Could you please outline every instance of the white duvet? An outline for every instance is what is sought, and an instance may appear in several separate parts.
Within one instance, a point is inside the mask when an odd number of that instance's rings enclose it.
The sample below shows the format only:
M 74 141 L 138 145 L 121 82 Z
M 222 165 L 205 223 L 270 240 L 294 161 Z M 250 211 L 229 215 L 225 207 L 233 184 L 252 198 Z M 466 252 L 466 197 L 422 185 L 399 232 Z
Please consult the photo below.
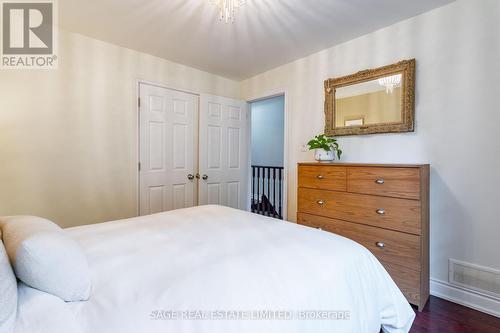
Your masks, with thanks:
M 378 333 L 381 327 L 387 332 L 408 332 L 414 317 L 414 312 L 382 266 L 370 252 L 355 242 L 330 233 L 219 206 L 204 206 L 124 220 L 66 229 L 70 236 L 81 244 L 87 256 L 92 273 L 92 293 L 89 301 L 63 304 L 69 309 L 79 333 L 138 333 L 200 333 L 239 332 L 243 333 L 280 332 L 284 333 L 305 332 L 317 333 L 369 332 Z

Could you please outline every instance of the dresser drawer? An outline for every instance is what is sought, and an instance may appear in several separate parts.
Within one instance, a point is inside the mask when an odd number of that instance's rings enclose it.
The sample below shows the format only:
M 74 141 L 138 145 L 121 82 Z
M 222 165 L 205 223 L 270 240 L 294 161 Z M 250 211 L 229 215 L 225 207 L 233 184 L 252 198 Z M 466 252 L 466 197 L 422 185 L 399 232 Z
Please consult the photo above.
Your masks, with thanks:
M 298 183 L 300 188 L 301 187 L 319 189 L 325 189 L 341 191 L 346 191 L 347 185 L 346 174 L 347 176 L 347 168 L 343 167 L 327 165 L 324 166 L 318 165 L 316 166 L 299 166 L 298 173 Z
M 410 303 L 415 304 L 420 304 L 420 272 L 415 270 L 410 269 L 402 266 L 382 261 L 383 266 Z
M 298 216 L 298 223 L 309 226 L 322 228 L 324 230 L 346 237 L 355 241 L 364 246 L 369 250 L 381 261 L 396 265 L 416 271 L 420 271 L 420 237 L 418 236 L 364 225 L 300 213 Z
M 350 193 L 300 188 L 298 190 L 298 212 L 306 213 L 369 225 L 394 230 L 420 235 L 421 231 L 420 202 L 415 200 L 400 199 Z
M 332 228 L 334 228 L 335 222 L 343 222 L 341 221 L 340 221 L 328 218 L 302 213 L 298 213 L 297 216 L 297 222 L 298 224 L 327 231 L 332 232 Z
M 372 167 L 349 167 L 347 170 L 347 191 L 355 193 L 359 193 L 409 199 L 420 199 L 420 170 L 417 168 L 394 168 Z

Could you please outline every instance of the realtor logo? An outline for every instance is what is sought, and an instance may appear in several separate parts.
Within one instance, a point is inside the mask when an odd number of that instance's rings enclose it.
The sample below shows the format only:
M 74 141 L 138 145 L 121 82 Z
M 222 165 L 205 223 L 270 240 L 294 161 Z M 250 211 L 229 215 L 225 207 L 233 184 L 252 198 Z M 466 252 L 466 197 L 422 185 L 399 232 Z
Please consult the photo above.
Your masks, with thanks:
M 2 43 L 1 68 L 22 69 L 52 69 L 57 68 L 58 58 L 56 53 L 57 49 L 57 17 L 56 4 L 54 0 L 33 0 L 29 2 L 14 0 L 0 0 L 1 7 L 2 29 Z

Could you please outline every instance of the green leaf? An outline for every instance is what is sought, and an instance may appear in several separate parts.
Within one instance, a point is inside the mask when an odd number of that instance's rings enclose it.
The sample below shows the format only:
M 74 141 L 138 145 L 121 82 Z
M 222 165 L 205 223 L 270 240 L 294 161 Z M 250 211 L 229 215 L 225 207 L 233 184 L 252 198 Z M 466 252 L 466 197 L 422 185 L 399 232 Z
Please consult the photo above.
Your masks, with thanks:
M 326 151 L 336 151 L 339 158 L 339 160 L 342 153 L 343 152 L 339 149 L 339 145 L 336 138 L 330 137 L 326 137 L 325 134 L 319 134 L 314 137 L 314 138 L 310 140 L 307 144 L 308 145 L 310 150 L 317 149 L 323 149 Z

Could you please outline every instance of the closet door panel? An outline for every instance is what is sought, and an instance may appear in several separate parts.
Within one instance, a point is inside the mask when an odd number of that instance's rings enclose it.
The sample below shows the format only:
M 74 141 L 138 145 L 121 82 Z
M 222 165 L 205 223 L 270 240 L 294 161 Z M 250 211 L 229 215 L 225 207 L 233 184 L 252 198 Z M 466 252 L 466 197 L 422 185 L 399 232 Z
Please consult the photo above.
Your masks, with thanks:
M 248 186 L 249 182 L 248 172 L 249 168 L 249 122 L 246 102 L 210 95 L 200 95 L 199 153 L 199 162 L 201 179 L 199 185 L 199 201 L 200 205 L 209 204 L 218 204 L 244 210 L 248 210 L 249 200 Z
M 140 157 L 139 186 L 139 209 L 140 215 L 144 215 L 193 206 L 197 204 L 197 188 L 196 179 L 189 179 L 187 175 L 195 175 L 197 171 L 197 132 L 197 116 L 199 100 L 198 96 L 147 84 L 140 84 L 139 88 L 141 105 L 139 111 L 139 153 Z

